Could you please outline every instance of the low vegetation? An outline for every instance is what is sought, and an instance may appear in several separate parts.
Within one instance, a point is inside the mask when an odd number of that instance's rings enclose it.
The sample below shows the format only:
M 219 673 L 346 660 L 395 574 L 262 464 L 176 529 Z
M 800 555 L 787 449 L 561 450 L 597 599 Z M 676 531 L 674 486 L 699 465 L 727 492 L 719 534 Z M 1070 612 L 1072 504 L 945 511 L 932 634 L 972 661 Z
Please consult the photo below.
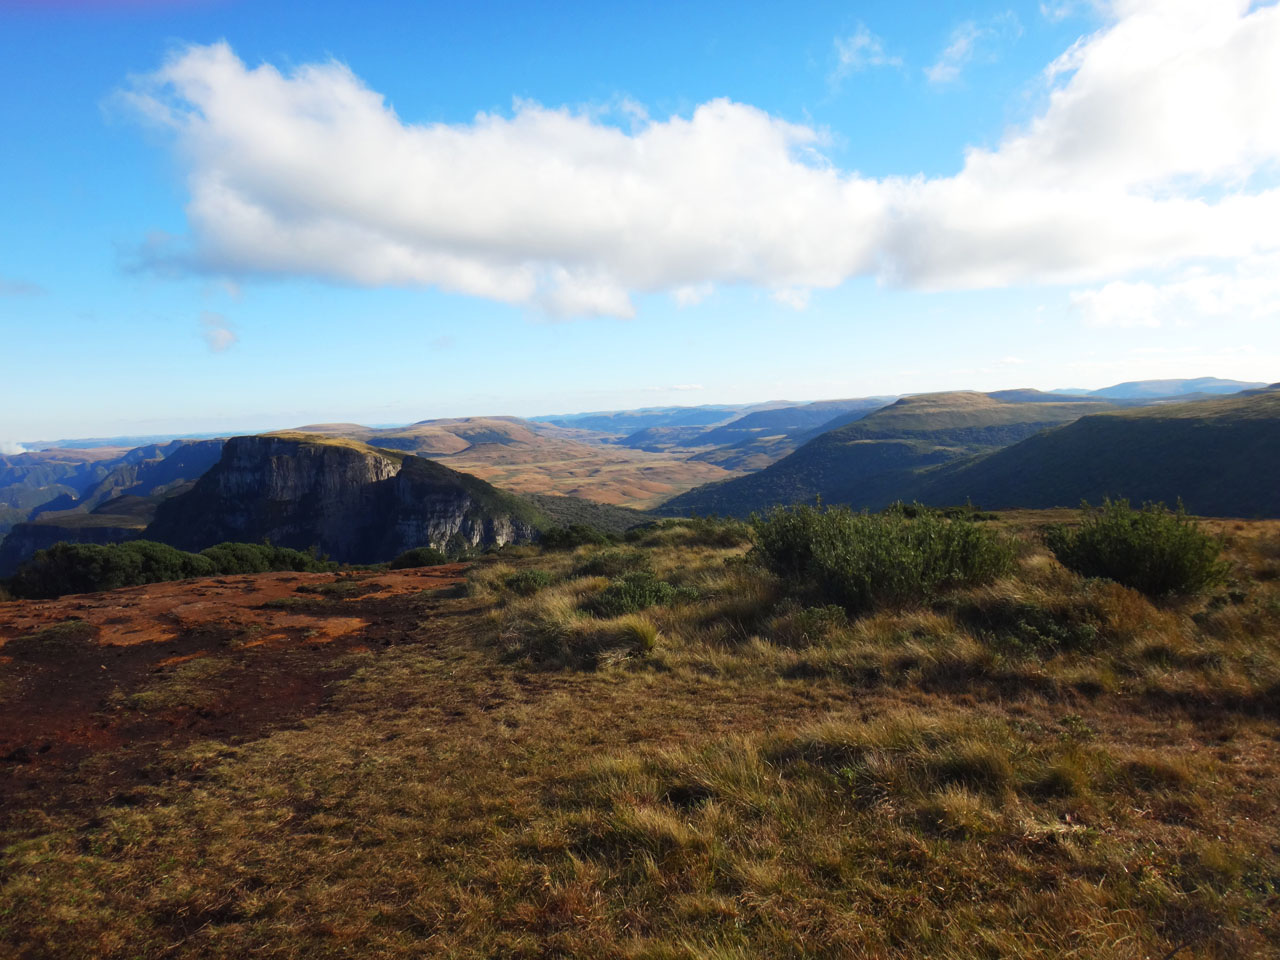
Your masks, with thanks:
M 1220 561 L 1221 540 L 1203 531 L 1179 504 L 1175 512 L 1158 503 L 1146 503 L 1139 509 L 1132 508 L 1127 500 L 1104 500 L 1100 507 L 1083 506 L 1084 518 L 1075 530 L 1062 525 L 1051 527 L 1045 536 L 1049 547 L 1064 566 L 1086 577 L 1105 577 L 1134 588 L 1152 597 L 1194 594 L 1222 582 L 1228 567 Z
M 1011 547 L 997 534 L 964 516 L 952 518 L 918 507 L 895 507 L 881 514 L 856 513 L 846 508 L 798 507 L 781 509 L 755 521 L 756 544 L 755 556 L 764 567 L 787 582 L 792 590 L 818 603 L 842 605 L 849 613 L 861 613 L 883 604 L 900 604 L 925 601 L 943 590 L 988 583 L 1011 570 L 1014 557 Z
M 448 558 L 443 552 L 431 547 L 419 547 L 403 552 L 389 563 L 389 569 L 395 570 L 440 565 L 448 562 Z
M 1212 542 L 1218 575 L 1175 597 L 1130 586 L 1149 560 L 1136 552 L 1105 575 L 1064 564 L 1042 532 L 1051 520 L 1077 541 L 1096 525 L 1095 513 L 943 514 L 911 507 L 874 515 L 800 507 L 755 521 L 674 520 L 634 530 L 623 542 L 488 554 L 471 564 L 463 591 L 359 601 L 371 624 L 321 709 L 252 738 L 210 738 L 160 749 L 133 784 L 96 787 L 120 767 L 109 753 L 69 770 L 67 785 L 42 792 L 38 809 L 13 811 L 0 892 L 0 948 L 31 959 L 60 956 L 228 958 L 244 956 L 727 958 L 1205 958 L 1280 958 L 1280 579 L 1280 523 L 1157 519 L 1183 543 Z M 218 654 L 177 664 L 111 701 L 136 722 L 218 710 L 214 693 L 243 684 L 255 646 L 219 667 Z M 66 650 L 93 643 L 85 625 L 71 619 L 37 641 Z M 59 799 L 84 782 L 101 793 L 87 811 Z
M 197 554 L 184 551 L 157 542 L 137 540 L 111 545 L 60 543 L 38 552 L 18 570 L 7 587 L 16 597 L 39 599 L 204 576 L 250 574 L 284 570 L 315 572 L 336 567 L 310 553 L 263 544 L 227 543 L 216 545 Z

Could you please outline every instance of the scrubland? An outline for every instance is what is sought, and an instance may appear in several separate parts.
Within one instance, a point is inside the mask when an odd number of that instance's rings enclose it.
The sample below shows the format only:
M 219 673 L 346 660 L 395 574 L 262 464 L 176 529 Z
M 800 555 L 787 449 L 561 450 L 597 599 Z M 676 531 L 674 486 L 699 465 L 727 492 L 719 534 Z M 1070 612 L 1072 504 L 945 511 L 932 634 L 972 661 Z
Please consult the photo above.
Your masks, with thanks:
M 1222 550 L 1195 588 L 1150 593 L 1065 568 L 1052 550 L 1081 519 L 1076 511 L 896 518 L 873 530 L 849 520 L 861 542 L 881 535 L 883 568 L 856 590 L 837 593 L 857 572 L 840 545 L 796 557 L 744 522 L 670 521 L 616 542 L 559 549 L 513 548 L 481 559 L 454 587 L 389 597 L 310 587 L 290 603 L 318 618 L 359 611 L 369 628 L 336 662 L 323 699 L 298 713 L 224 736 L 181 737 L 186 718 L 218 707 L 192 691 L 227 678 L 215 665 L 243 644 L 152 673 L 94 710 L 156 712 L 173 726 L 121 780 L 119 746 L 87 753 L 48 780 L 43 802 L 4 805 L 0 949 L 21 957 L 972 957 L 1223 958 L 1280 957 L 1280 522 L 1201 521 Z M 46 640 L 30 633 L 0 646 L 11 668 Z M 25 778 L 39 761 L 8 764 L 3 777 Z M 0 700 L 21 701 L 23 685 L 0 681 Z M 94 647 L 59 655 L 93 658 Z

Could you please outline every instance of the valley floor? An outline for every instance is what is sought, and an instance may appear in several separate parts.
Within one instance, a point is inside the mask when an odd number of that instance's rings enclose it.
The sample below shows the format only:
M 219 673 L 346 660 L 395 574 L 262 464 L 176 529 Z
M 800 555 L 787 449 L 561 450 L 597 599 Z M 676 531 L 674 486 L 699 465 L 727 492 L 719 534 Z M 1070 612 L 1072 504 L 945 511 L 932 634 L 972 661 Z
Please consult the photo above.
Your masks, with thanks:
M 699 601 L 648 610 L 638 646 L 597 640 L 635 629 L 630 619 L 597 628 L 574 611 L 608 581 L 573 573 L 601 551 L 541 555 L 518 549 L 495 561 L 388 573 L 272 574 L 148 586 L 105 594 L 0 604 L 0 955 L 34 958 L 615 957 L 959 957 L 1280 958 L 1280 542 L 1275 524 L 1225 524 L 1236 581 L 1222 594 L 1171 607 L 1065 573 L 1034 542 L 1040 515 L 1017 514 L 999 522 L 1024 539 L 1018 575 L 993 586 L 827 628 L 818 615 L 789 608 L 741 563 L 744 544 L 678 523 L 627 549 L 671 583 L 698 591 Z M 1106 645 L 1083 651 L 1030 642 L 1083 620 Z M 572 631 L 598 638 L 586 657 L 565 646 Z M 526 592 L 520 573 L 548 572 Z

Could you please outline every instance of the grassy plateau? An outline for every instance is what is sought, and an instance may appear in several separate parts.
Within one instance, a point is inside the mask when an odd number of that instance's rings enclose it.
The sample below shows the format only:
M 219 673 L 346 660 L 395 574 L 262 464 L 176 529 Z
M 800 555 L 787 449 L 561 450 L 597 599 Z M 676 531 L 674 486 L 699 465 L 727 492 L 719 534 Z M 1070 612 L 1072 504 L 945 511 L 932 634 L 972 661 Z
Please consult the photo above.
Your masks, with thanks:
M 793 511 L 756 522 L 669 520 L 609 542 L 560 550 L 516 547 L 437 574 L 360 571 L 272 574 L 161 585 L 200 594 L 204 620 L 132 647 L 111 639 L 137 611 L 110 593 L 0 604 L 0 766 L 0 955 L 24 958 L 600 957 L 605 958 L 1241 958 L 1280 956 L 1280 522 L 1176 519 L 1170 529 L 1206 556 L 1187 579 L 1169 573 L 1151 593 L 1069 569 L 1099 535 L 1128 536 L 1125 517 L 1108 513 L 1109 528 L 1075 510 L 942 515 L 901 509 L 886 516 Z M 240 629 L 219 613 L 218 590 L 249 597 Z M 1167 533 L 1156 518 L 1139 530 L 1153 544 Z

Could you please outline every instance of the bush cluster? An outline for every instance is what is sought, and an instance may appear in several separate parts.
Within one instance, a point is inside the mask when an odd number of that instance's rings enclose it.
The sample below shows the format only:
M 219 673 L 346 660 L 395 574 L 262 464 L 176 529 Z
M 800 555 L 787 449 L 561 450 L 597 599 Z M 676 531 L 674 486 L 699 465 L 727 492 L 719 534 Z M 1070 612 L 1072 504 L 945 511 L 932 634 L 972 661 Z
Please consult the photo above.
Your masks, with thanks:
M 443 552 L 431 547 L 419 547 L 404 552 L 390 562 L 389 569 L 396 570 L 440 565 L 448 562 L 448 559 Z
M 690 587 L 678 588 L 646 571 L 636 571 L 611 580 L 607 587 L 584 604 L 584 608 L 596 616 L 604 618 L 611 618 L 638 612 L 653 606 L 697 600 L 698 593 Z
M 16 597 L 47 599 L 67 594 L 95 592 L 151 583 L 205 576 L 246 574 L 283 570 L 317 572 L 334 569 L 334 565 L 311 553 L 263 544 L 225 543 L 207 549 L 198 554 L 186 552 L 158 542 L 138 540 L 109 545 L 60 543 L 39 552 L 19 568 L 8 587 Z
M 932 511 L 916 511 L 914 517 L 899 509 L 876 515 L 839 508 L 796 507 L 777 510 L 764 517 L 753 517 L 756 544 L 752 553 L 757 561 L 789 584 L 792 590 L 815 604 L 838 604 L 854 615 L 882 604 L 898 604 L 926 600 L 943 590 L 986 583 L 1011 571 L 1015 553 L 1004 539 L 967 519 L 948 519 Z
M 1105 499 L 1099 508 L 1083 503 L 1084 517 L 1078 530 L 1056 525 L 1046 532 L 1046 544 L 1063 565 L 1083 576 L 1108 578 L 1154 597 L 1196 593 L 1223 580 L 1227 567 L 1220 559 L 1223 542 L 1202 530 L 1179 503 L 1174 511 L 1159 503 L 1147 503 L 1137 510 L 1126 500 Z
M 546 550 L 568 550 L 581 546 L 610 544 L 616 542 L 617 538 L 587 524 L 572 524 L 566 527 L 555 527 L 541 533 L 540 542 Z
M 504 581 L 506 588 L 512 592 L 522 596 L 530 596 L 551 585 L 553 581 L 551 573 L 545 570 L 533 568 L 520 571 L 507 576 Z
M 628 573 L 648 570 L 650 565 L 649 557 L 640 550 L 609 549 L 591 555 L 579 562 L 573 569 L 574 576 L 595 576 L 618 577 Z

